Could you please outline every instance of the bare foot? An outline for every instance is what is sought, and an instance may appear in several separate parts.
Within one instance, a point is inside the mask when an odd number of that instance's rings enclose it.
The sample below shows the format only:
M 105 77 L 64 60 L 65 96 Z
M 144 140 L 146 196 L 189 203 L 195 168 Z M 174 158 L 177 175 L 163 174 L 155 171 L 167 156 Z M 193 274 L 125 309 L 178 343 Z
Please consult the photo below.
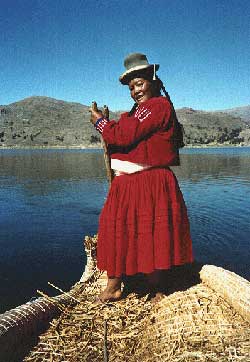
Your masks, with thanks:
M 151 303 L 154 304 L 158 303 L 164 296 L 164 294 L 160 292 L 158 292 L 154 295 L 156 296 L 151 299 Z
M 121 299 L 121 297 L 122 293 L 120 289 L 113 291 L 108 289 L 108 286 L 99 296 L 99 300 L 103 303 L 107 302 L 116 301 L 120 299 Z
M 120 299 L 122 294 L 121 289 L 121 278 L 113 277 L 108 277 L 107 285 L 105 289 L 99 296 L 99 301 L 101 301 L 103 303 L 110 301 L 116 301 Z

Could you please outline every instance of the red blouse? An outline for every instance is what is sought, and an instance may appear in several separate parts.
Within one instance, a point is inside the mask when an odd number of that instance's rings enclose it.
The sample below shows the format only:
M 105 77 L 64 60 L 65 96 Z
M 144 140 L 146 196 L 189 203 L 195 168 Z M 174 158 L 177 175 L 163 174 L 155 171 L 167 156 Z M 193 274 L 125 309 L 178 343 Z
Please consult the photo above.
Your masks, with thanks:
M 96 125 L 97 130 L 102 134 L 103 138 L 108 144 L 111 158 L 135 163 L 143 165 L 148 165 L 156 167 L 161 166 L 179 165 L 179 152 L 177 147 L 175 138 L 176 126 L 176 122 L 171 110 L 171 106 L 168 100 L 161 96 L 151 98 L 141 104 L 131 116 L 127 112 L 122 114 L 118 122 L 114 121 L 108 121 L 104 119 Z

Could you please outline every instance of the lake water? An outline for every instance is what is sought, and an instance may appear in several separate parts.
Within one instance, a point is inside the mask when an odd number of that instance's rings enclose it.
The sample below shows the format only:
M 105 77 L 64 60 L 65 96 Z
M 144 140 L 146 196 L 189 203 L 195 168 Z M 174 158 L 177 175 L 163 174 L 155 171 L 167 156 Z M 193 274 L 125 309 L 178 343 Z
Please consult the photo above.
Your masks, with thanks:
M 82 242 L 85 235 L 95 234 L 97 230 L 98 217 L 106 196 L 108 188 L 105 175 L 105 170 L 101 151 L 69 150 L 0 150 L 0 304 L 0 313 L 38 296 L 36 290 L 39 289 L 53 296 L 55 291 L 47 285 L 48 280 L 66 290 L 81 277 L 86 262 Z M 212 148 L 208 149 L 183 149 L 181 153 L 182 166 L 172 168 L 176 174 L 185 198 L 189 213 L 195 258 L 202 263 L 210 263 L 225 267 L 249 279 L 250 277 L 250 148 Z

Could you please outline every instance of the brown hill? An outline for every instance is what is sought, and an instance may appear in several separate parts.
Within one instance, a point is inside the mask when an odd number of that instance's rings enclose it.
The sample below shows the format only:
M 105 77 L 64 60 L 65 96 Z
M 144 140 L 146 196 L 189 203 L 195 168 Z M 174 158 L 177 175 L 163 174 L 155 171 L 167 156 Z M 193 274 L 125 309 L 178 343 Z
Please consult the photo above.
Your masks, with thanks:
M 250 125 L 250 105 L 245 106 L 239 107 L 238 107 L 230 109 L 226 109 L 221 112 L 227 113 L 231 115 L 236 117 L 240 117 L 241 119 Z
M 89 114 L 88 107 L 79 103 L 68 102 L 54 99 L 49 97 L 33 96 L 6 106 L 1 106 L 0 127 L 0 144 L 11 147 L 12 146 L 21 147 L 25 146 L 29 147 L 36 146 L 90 147 L 96 144 L 100 139 L 97 133 L 89 121 Z M 112 117 L 117 115 L 115 114 L 111 112 Z
M 179 121 L 183 124 L 185 131 L 186 143 L 189 144 L 221 144 L 227 143 L 232 144 L 241 144 L 245 142 L 242 132 L 246 130 L 246 136 L 248 132 L 246 123 L 242 119 L 220 111 L 214 112 L 208 112 L 197 110 L 190 108 L 183 108 L 176 111 Z
M 35 96 L 4 106 L 0 106 L 0 146 L 11 147 L 100 147 L 100 137 L 89 121 L 89 115 L 88 106 L 77 103 L 62 101 L 47 97 Z M 183 125 L 185 130 L 186 143 L 191 145 L 204 144 L 224 143 L 235 144 L 246 144 L 250 143 L 250 131 L 246 123 L 239 118 L 223 112 L 207 112 L 195 110 L 188 108 L 177 109 L 178 118 Z M 121 112 L 111 112 L 111 118 L 118 119 Z

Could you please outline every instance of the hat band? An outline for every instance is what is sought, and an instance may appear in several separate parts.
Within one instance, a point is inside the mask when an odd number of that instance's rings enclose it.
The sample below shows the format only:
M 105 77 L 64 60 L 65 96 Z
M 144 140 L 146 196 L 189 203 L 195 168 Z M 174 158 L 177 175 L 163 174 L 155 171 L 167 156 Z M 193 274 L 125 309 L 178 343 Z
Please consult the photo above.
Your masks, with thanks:
M 132 68 L 124 72 L 119 78 L 120 82 L 125 85 L 127 81 L 128 76 L 132 73 L 138 71 L 149 68 L 153 68 L 154 72 L 154 81 L 156 78 L 156 72 L 159 68 L 159 64 L 148 64 L 146 65 L 139 65 Z

